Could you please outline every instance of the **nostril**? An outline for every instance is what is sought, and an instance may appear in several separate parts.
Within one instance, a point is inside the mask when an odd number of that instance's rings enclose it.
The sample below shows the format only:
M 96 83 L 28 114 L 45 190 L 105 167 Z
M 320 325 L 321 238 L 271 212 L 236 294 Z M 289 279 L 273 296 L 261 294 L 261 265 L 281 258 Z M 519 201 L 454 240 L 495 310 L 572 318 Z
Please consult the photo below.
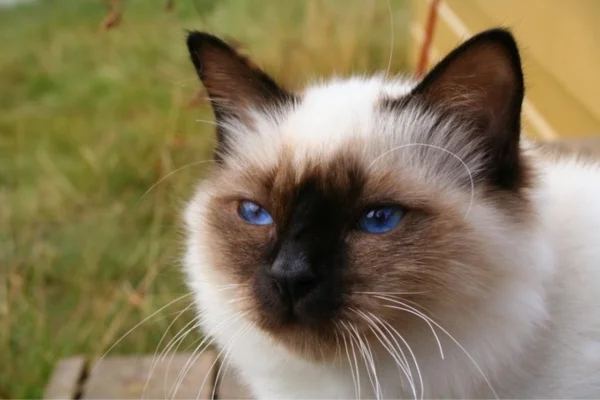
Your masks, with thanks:
M 294 281 L 288 282 L 290 292 L 292 293 L 292 297 L 297 300 L 307 294 L 313 287 L 315 283 L 315 279 L 312 277 L 300 277 Z
M 295 273 L 288 276 L 286 280 L 286 286 L 287 292 L 291 297 L 291 299 L 295 302 L 301 299 L 305 296 L 312 290 L 316 283 L 316 279 L 312 274 L 308 273 Z
M 271 277 L 272 283 L 272 284 L 275 289 L 279 294 L 280 296 L 284 296 L 285 294 L 285 289 L 284 287 L 285 283 L 282 284 L 281 280 L 278 279 L 274 277 L 272 279 Z

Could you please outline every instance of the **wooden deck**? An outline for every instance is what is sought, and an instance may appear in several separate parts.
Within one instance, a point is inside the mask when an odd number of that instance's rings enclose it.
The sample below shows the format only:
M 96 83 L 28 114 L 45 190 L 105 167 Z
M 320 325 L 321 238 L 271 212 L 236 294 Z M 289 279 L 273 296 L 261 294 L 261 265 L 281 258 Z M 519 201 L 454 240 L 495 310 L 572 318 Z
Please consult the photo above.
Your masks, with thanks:
M 61 360 L 56 367 L 45 392 L 45 399 L 173 399 L 250 399 L 247 391 L 237 383 L 230 370 L 216 383 L 216 376 L 219 365 L 216 361 L 216 353 L 212 351 L 205 353 L 193 363 L 192 367 L 185 375 L 176 392 L 172 393 L 178 381 L 178 375 L 186 366 L 192 354 L 178 354 L 171 359 L 167 357 L 165 361 L 157 363 L 153 369 L 154 356 L 116 356 L 106 357 L 99 363 L 79 357 L 74 357 Z

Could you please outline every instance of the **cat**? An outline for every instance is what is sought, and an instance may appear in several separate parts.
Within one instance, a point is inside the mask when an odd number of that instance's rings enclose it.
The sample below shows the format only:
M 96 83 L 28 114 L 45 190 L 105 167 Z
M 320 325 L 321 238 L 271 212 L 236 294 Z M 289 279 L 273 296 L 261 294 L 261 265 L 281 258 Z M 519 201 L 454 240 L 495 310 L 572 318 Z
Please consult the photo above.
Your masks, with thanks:
M 553 156 L 520 137 L 524 81 L 518 46 L 510 30 L 496 28 L 479 33 L 450 52 L 422 80 L 391 78 L 381 75 L 331 79 L 294 92 L 285 89 L 257 65 L 212 34 L 194 31 L 186 37 L 191 59 L 210 99 L 216 120 L 215 162 L 208 178 L 200 183 L 185 212 L 187 238 L 184 270 L 197 307 L 201 328 L 221 350 L 222 367 L 234 370 L 238 379 L 259 399 L 362 398 L 597 398 L 600 394 L 600 164 L 565 155 Z

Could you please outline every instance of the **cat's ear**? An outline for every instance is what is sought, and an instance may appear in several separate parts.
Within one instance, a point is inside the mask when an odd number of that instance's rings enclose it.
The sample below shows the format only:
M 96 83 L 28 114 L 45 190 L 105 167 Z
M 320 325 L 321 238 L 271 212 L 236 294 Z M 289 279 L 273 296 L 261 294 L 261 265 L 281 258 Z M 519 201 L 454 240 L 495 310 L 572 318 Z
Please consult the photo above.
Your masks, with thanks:
M 188 33 L 187 44 L 191 59 L 210 99 L 217 121 L 224 119 L 236 119 L 244 121 L 248 115 L 249 109 L 258 110 L 280 106 L 285 103 L 293 100 L 293 96 L 281 87 L 270 77 L 256 65 L 222 40 L 208 33 L 193 31 Z
M 510 33 L 503 29 L 494 29 L 478 34 L 457 48 L 435 66 L 413 91 L 413 95 L 434 108 L 448 111 L 456 116 L 469 119 L 473 124 L 477 138 L 487 148 L 483 149 L 488 155 L 488 173 L 494 184 L 507 189 L 516 189 L 522 182 L 524 172 L 519 155 L 520 125 L 521 111 L 524 94 L 524 84 L 520 58 L 516 42 Z

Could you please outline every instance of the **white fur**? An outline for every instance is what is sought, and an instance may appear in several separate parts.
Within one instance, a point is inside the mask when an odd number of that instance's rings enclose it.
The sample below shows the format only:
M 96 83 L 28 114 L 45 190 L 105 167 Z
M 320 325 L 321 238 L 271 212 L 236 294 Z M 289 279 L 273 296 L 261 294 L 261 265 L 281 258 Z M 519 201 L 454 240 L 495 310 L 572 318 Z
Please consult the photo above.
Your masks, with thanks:
M 466 218 L 489 249 L 490 256 L 503 277 L 474 315 L 450 315 L 447 321 L 453 321 L 452 334 L 470 356 L 438 329 L 445 357 L 442 361 L 433 338 L 407 337 L 416 355 L 423 378 L 425 398 L 489 398 L 495 396 L 483 377 L 487 378 L 498 396 L 504 398 L 589 398 L 600 395 L 600 167 L 566 158 L 551 162 L 532 153 L 540 172 L 539 185 L 531 195 L 540 218 L 537 224 L 516 231 L 505 215 L 475 192 L 473 204 Z M 244 168 L 245 164 L 273 166 L 282 148 L 293 147 L 299 169 L 308 157 L 324 161 L 350 138 L 382 136 L 382 149 L 419 142 L 419 135 L 432 118 L 411 109 L 394 119 L 382 119 L 374 106 L 384 93 L 400 95 L 409 91 L 413 83 L 400 81 L 386 82 L 381 78 L 354 79 L 317 85 L 306 90 L 299 105 L 285 114 L 266 117 L 256 114 L 253 128 L 237 125 L 228 126 L 236 138 L 230 161 L 232 168 Z M 238 311 L 230 300 L 231 292 L 218 285 L 227 284 L 210 266 L 207 255 L 203 212 L 213 187 L 202 183 L 187 209 L 185 218 L 189 232 L 185 265 L 189 285 L 195 294 L 204 332 L 213 335 L 219 347 L 226 348 L 232 366 L 257 398 L 355 398 L 355 391 L 349 367 L 345 361 L 330 365 L 309 362 L 290 352 L 243 318 L 235 319 Z M 467 171 L 450 156 L 439 155 L 437 166 L 416 166 L 410 151 L 403 159 L 403 166 L 436 185 L 463 178 Z M 412 392 L 394 364 L 381 355 L 377 370 L 384 398 L 414 397 Z M 475 174 L 481 161 L 471 153 L 452 124 L 438 128 L 444 130 L 435 145 L 457 154 Z M 361 398 L 376 397 L 363 364 L 361 372 Z

